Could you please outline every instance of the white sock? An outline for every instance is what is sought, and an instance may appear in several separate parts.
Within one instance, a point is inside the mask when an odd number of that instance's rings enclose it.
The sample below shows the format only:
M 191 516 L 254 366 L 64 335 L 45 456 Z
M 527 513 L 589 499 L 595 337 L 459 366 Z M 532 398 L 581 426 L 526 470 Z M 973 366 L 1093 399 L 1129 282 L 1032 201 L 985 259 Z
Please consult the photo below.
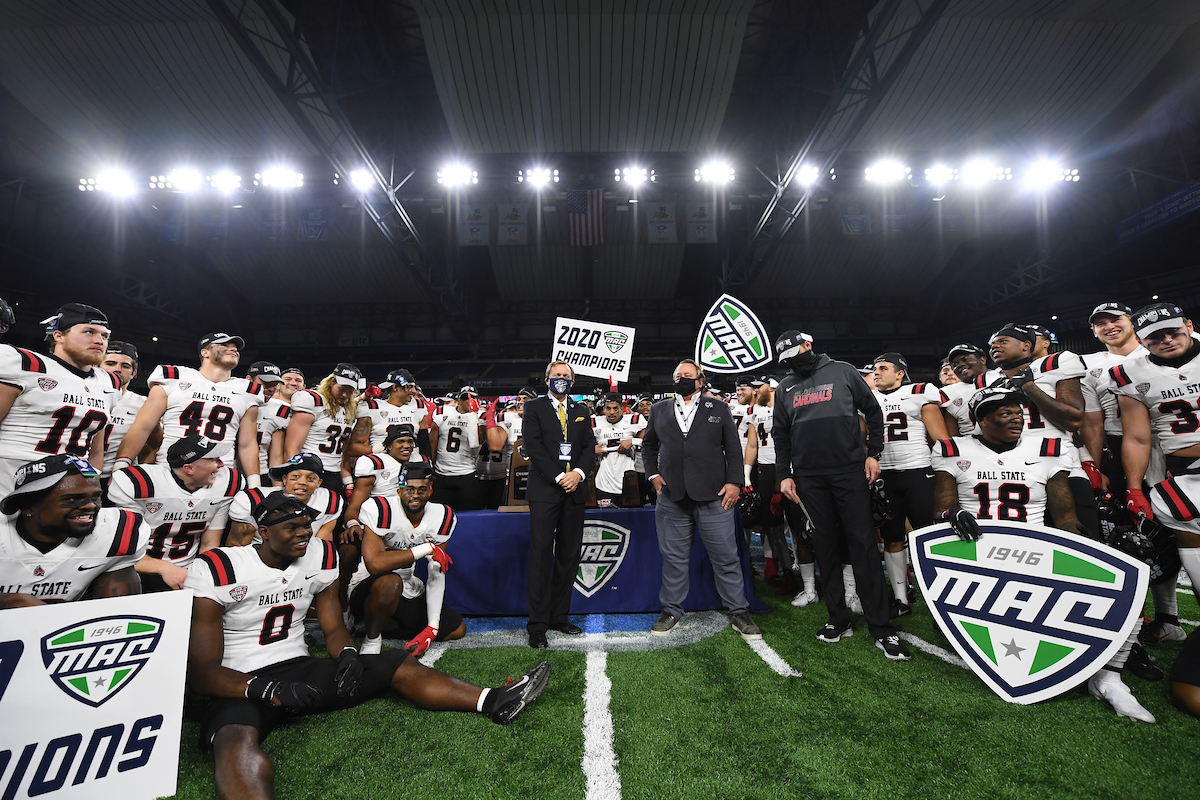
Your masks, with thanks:
M 1200 548 L 1191 548 L 1179 547 L 1178 552 L 1186 572 L 1194 589 L 1200 589 Z
M 802 580 L 804 591 L 815 593 L 816 588 L 815 583 L 815 563 L 799 563 L 799 570 Z
M 1137 635 L 1141 629 L 1142 623 L 1140 617 L 1136 622 L 1134 627 L 1127 636 L 1127 639 L 1122 646 L 1113 656 L 1110 660 L 1107 665 L 1110 669 L 1118 671 L 1123 668 L 1131 651 L 1133 645 L 1137 643 Z
M 881 554 L 885 553 L 885 543 L 880 541 L 876 543 L 877 545 L 877 552 Z
M 764 554 L 764 558 L 773 558 L 773 553 L 770 544 L 769 539 L 764 533 L 760 534 L 760 538 Z
M 894 595 L 899 602 L 907 604 L 907 567 L 904 551 L 898 552 L 884 552 L 884 559 L 892 589 Z
M 1177 617 L 1178 613 L 1178 608 L 1176 582 L 1176 576 L 1172 575 L 1160 583 L 1151 585 L 1150 589 L 1156 617 L 1161 614 Z
M 477 702 L 477 712 L 482 713 L 484 708 L 486 698 L 491 691 L 492 690 L 488 688 L 484 688 L 481 693 Z
M 842 567 L 844 590 L 845 597 L 857 596 L 857 591 L 852 565 L 843 565 Z

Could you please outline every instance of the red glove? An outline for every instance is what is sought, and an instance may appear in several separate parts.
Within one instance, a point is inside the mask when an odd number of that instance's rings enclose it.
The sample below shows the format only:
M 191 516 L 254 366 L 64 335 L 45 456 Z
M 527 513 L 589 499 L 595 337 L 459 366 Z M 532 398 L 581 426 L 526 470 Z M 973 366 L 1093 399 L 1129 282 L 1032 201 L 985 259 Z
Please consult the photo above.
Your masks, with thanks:
M 438 630 L 427 625 L 419 634 L 408 642 L 405 647 L 411 654 L 418 657 L 424 654 L 437 636 Z
M 439 546 L 434 543 L 429 557 L 433 559 L 439 566 L 443 574 L 447 574 L 449 567 L 454 562 L 445 551 Z
M 1126 506 L 1132 518 L 1136 520 L 1139 515 L 1143 515 L 1148 519 L 1153 519 L 1153 512 L 1150 503 L 1144 495 L 1143 491 L 1139 489 L 1130 488 L 1126 490 Z
M 498 400 L 488 405 L 485 415 L 485 420 L 486 428 L 489 430 L 498 426 L 496 415 Z
M 1103 480 L 1101 472 L 1093 461 L 1083 461 L 1081 465 L 1089 480 L 1094 491 L 1101 491 L 1103 488 Z
M 773 517 L 783 517 L 783 496 L 781 493 L 777 493 L 772 495 L 770 503 L 770 511 Z
M 754 492 L 754 487 L 748 483 L 747 485 L 743 486 L 742 491 L 743 494 L 748 494 Z

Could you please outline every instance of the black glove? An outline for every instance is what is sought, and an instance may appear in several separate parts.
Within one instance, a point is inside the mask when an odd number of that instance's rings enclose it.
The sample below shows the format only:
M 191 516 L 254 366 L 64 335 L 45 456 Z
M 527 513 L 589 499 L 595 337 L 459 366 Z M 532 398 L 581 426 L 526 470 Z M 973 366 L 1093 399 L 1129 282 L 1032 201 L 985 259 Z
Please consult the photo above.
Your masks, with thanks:
M 982 535 L 979 525 L 973 516 L 967 510 L 960 508 L 946 510 L 942 515 L 942 519 L 949 522 L 956 534 L 963 540 L 978 540 Z
M 879 478 L 871 486 L 871 508 L 872 516 L 876 526 L 882 525 L 885 521 L 889 521 L 894 517 L 889 497 L 882 478 Z
M 280 706 L 290 711 L 297 712 L 305 710 L 315 705 L 324 693 L 320 690 L 303 682 L 285 682 L 257 676 L 248 683 L 246 694 L 248 698 L 260 700 L 269 705 L 274 705 L 273 700 L 278 700 Z
M 353 696 L 359 690 L 363 673 L 363 666 L 354 647 L 344 647 L 338 657 L 338 667 L 335 673 L 335 679 L 338 697 Z
M 1008 378 L 1010 385 L 1017 390 L 1023 391 L 1026 384 L 1033 382 L 1035 377 L 1031 369 L 1027 366 L 1018 371 Z

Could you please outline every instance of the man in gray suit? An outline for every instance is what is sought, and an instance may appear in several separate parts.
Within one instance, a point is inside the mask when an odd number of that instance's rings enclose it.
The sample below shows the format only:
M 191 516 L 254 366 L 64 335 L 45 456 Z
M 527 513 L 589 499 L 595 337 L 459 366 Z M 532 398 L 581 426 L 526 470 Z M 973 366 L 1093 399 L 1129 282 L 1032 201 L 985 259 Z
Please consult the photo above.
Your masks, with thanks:
M 653 406 L 643 440 L 642 451 L 646 472 L 657 493 L 656 529 L 664 566 L 660 596 L 664 610 L 650 632 L 654 635 L 667 635 L 683 615 L 682 604 L 688 593 L 690 553 L 694 536 L 698 531 L 713 567 L 717 590 L 730 614 L 732 627 L 748 640 L 761 639 L 761 631 L 750 618 L 735 533 L 734 510 L 743 483 L 743 450 L 732 415 L 725 403 L 701 392 L 705 378 L 697 363 L 689 359 L 679 363 L 674 373 L 674 398 L 663 400 Z

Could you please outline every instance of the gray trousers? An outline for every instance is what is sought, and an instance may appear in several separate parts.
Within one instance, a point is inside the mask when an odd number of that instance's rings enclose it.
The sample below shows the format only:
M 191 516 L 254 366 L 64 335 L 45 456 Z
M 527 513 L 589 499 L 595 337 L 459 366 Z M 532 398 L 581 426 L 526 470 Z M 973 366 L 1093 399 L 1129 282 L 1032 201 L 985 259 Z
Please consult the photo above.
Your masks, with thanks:
M 734 517 L 737 508 L 725 510 L 719 499 L 706 502 L 698 502 L 687 499 L 678 504 L 663 494 L 656 497 L 655 518 L 658 541 L 663 560 L 662 587 L 660 594 L 663 610 L 678 619 L 684 614 L 682 604 L 688 595 L 690 556 L 694 537 L 697 531 L 712 563 L 717 591 L 728 611 L 735 614 L 749 611 L 744 589 L 744 578 L 737 552 Z

